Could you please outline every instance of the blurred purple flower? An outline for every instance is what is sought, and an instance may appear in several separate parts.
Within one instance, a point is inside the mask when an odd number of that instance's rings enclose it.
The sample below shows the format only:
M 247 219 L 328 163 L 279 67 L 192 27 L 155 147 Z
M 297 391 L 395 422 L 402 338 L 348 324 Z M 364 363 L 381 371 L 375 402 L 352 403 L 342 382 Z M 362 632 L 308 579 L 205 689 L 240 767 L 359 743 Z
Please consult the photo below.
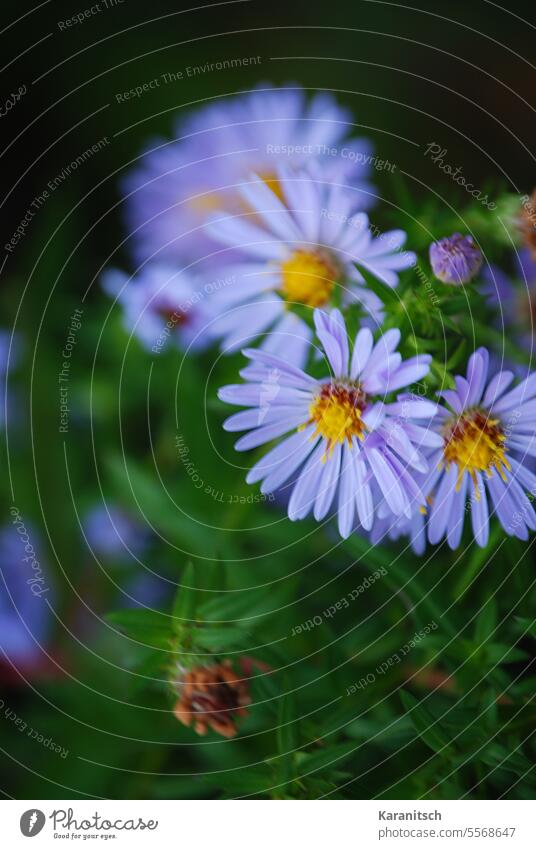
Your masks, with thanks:
M 337 182 L 350 182 L 359 197 L 359 209 L 369 208 L 373 195 L 367 180 L 370 171 L 371 145 L 367 140 L 346 138 L 353 125 L 352 115 L 328 94 L 320 93 L 308 101 L 303 90 L 297 86 L 278 88 L 266 86 L 261 89 L 221 99 L 203 106 L 186 119 L 176 124 L 173 141 L 155 139 L 140 160 L 140 164 L 125 179 L 123 186 L 127 199 L 127 225 L 132 238 L 135 259 L 139 262 L 154 258 L 183 262 L 197 261 L 219 249 L 203 226 L 207 214 L 217 209 L 233 212 L 244 211 L 243 202 L 236 192 L 253 171 L 258 174 L 277 192 L 276 168 L 284 162 L 295 169 L 321 162 L 324 178 Z
M 151 609 L 158 608 L 173 595 L 177 588 L 175 584 L 158 575 L 148 572 L 144 572 L 129 579 L 123 589 L 121 596 L 121 606 L 128 608 L 147 608 Z
M 527 247 L 515 252 L 514 259 L 513 275 L 508 274 L 495 265 L 487 266 L 483 272 L 481 290 L 491 307 L 499 313 L 495 326 L 502 332 L 514 331 L 516 344 L 529 353 L 534 354 L 534 330 L 536 319 L 536 263 Z M 522 375 L 523 367 L 518 364 L 506 363 L 507 367 Z M 512 278 L 516 278 L 518 282 L 514 282 Z M 502 366 L 506 365 L 503 359 Z
M 34 528 L 18 523 L 3 526 L 0 530 L 0 661 L 7 660 L 18 667 L 32 666 L 39 661 L 46 659 L 41 647 L 47 640 L 51 629 L 52 617 L 46 600 L 49 589 L 48 581 L 45 577 L 43 564 L 40 558 L 40 541 Z
M 87 512 L 82 521 L 83 531 L 88 545 L 96 555 L 120 560 L 140 555 L 146 547 L 148 542 L 148 532 L 123 510 L 115 506 L 99 505 Z
M 6 329 L 0 329 L 0 430 L 5 427 L 6 420 L 9 415 L 9 409 L 10 405 L 8 389 L 8 379 L 9 373 L 18 363 L 20 352 L 19 338 Z
M 151 264 L 143 268 L 134 279 L 120 270 L 110 269 L 104 273 L 102 280 L 105 291 L 119 302 L 123 309 L 123 322 L 126 330 L 135 335 L 146 348 L 158 354 L 165 346 L 170 338 L 182 350 L 192 345 L 197 349 L 207 344 L 207 338 L 203 331 L 207 321 L 207 314 L 204 302 L 206 295 L 215 285 L 210 283 L 199 284 L 186 274 L 162 265 Z
M 235 350 L 271 330 L 265 341 L 267 349 L 303 368 L 310 345 L 311 333 L 306 322 L 299 314 L 303 307 L 328 309 L 341 300 L 344 306 L 358 302 L 368 314 L 370 323 L 381 324 L 383 317 L 383 304 L 379 297 L 367 287 L 364 271 L 392 288 L 398 286 L 399 272 L 415 264 L 415 253 L 402 250 L 406 240 L 405 232 L 398 229 L 375 236 L 366 213 L 355 211 L 355 196 L 352 190 L 313 177 L 307 172 L 295 172 L 282 168 L 276 172 L 283 201 L 261 180 L 252 179 L 240 191 L 251 213 L 246 215 L 215 215 L 209 226 L 215 237 L 235 250 L 241 258 L 232 267 L 236 282 L 213 296 L 211 307 L 217 316 L 211 333 L 222 338 L 223 351 Z

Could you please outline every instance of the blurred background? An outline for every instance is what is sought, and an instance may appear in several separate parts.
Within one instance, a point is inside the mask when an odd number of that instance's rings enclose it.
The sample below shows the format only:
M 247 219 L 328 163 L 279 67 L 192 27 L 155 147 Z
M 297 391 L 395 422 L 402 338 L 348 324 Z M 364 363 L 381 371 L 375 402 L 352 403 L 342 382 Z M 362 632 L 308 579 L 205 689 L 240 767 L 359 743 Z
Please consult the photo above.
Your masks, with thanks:
M 193 360 L 168 349 L 157 361 L 126 335 L 99 282 L 103 267 L 131 268 L 119 181 L 152 138 L 171 135 L 174 121 L 201 101 L 251 89 L 262 82 L 300 84 L 310 91 L 329 91 L 355 115 L 356 133 L 371 138 L 379 158 L 397 162 L 397 178 L 381 171 L 372 176 L 387 206 L 398 202 L 402 178 L 416 222 L 435 191 L 456 209 L 467 199 L 422 151 L 433 142 L 483 190 L 529 194 L 536 182 L 534 155 L 534 9 L 532 3 L 426 2 L 335 1 L 331 4 L 227 2 L 186 10 L 173 3 L 106 0 L 80 24 L 59 25 L 92 4 L 49 1 L 40 5 L 3 2 L 1 104 L 19 91 L 16 105 L 2 113 L 2 246 L 22 226 L 23 234 L 12 250 L 1 249 L 2 377 L 10 369 L 3 429 L 0 618 L 0 744 L 5 756 L 1 792 L 16 798 L 173 798 L 254 795 L 265 797 L 456 797 L 466 794 L 530 796 L 533 785 L 528 743 L 534 730 L 531 640 L 517 640 L 514 615 L 500 641 L 512 649 L 504 668 L 474 689 L 475 673 L 496 661 L 471 649 L 509 611 L 522 618 L 530 616 L 531 555 L 516 542 L 480 576 L 486 557 L 476 552 L 419 567 L 406 551 L 393 565 L 391 549 L 363 552 L 357 539 L 343 547 L 329 529 L 289 523 L 277 503 L 252 501 L 229 440 L 222 431 L 223 405 L 215 399 L 217 387 L 235 380 L 240 356 L 221 361 L 210 352 Z M 254 705 L 238 739 L 199 738 L 175 721 L 158 630 L 164 630 L 188 561 L 195 565 L 203 593 L 203 616 L 225 622 L 247 619 L 247 652 L 279 672 L 254 684 Z M 440 635 L 433 635 L 401 666 L 347 697 L 345 692 L 442 613 L 444 598 L 453 600 Z M 471 720 L 511 674 L 522 674 L 525 689 L 514 709 L 504 702 L 487 715 L 498 736 L 483 755 Z M 353 590 L 367 576 L 389 563 L 389 577 L 329 622 L 290 638 L 293 629 Z M 396 689 L 417 668 L 421 671 L 409 689 L 418 697 L 446 679 L 415 724 Z M 67 342 L 72 350 L 68 372 L 68 429 L 61 431 L 59 380 Z M 139 99 L 117 100 L 123 92 L 181 70 L 184 77 L 149 89 Z M 452 706 L 454 697 L 468 696 L 434 732 L 418 736 L 430 717 Z M 165 611 L 137 632 L 124 611 L 142 609 Z M 254 55 L 258 63 L 220 71 L 206 69 L 207 64 Z M 182 437 L 203 490 L 196 487 L 177 448 Z M 489 595 L 495 595 L 476 625 L 452 640 Z M 93 144 L 99 150 L 66 176 L 65 168 Z M 227 634 L 220 650 L 242 651 L 239 637 Z M 39 579 L 29 595 L 27 577 Z M 516 564 L 505 585 L 506 564 Z M 284 753 L 302 747 L 295 759 Z

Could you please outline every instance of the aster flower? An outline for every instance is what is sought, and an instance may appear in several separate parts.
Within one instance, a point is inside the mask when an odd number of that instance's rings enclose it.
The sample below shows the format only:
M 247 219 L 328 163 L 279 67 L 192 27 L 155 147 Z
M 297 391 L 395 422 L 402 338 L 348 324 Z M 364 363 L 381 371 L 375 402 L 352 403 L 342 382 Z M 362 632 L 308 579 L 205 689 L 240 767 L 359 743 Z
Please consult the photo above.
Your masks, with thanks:
M 189 670 L 178 666 L 174 673 L 173 687 L 179 696 L 173 711 L 176 718 L 185 726 L 193 725 L 195 732 L 200 735 L 205 735 L 209 728 L 224 737 L 229 738 L 236 736 L 237 732 L 236 719 L 247 715 L 247 707 L 251 702 L 247 681 L 241 678 L 235 673 L 229 660 L 218 663 L 207 666 L 195 666 Z
M 303 356 L 308 347 L 310 336 L 306 322 L 293 316 L 293 329 L 286 328 L 295 307 L 330 308 L 340 299 L 345 304 L 359 302 L 378 324 L 382 318 L 382 302 L 367 286 L 359 267 L 392 288 L 398 284 L 398 272 L 414 264 L 415 254 L 401 250 L 407 237 L 402 230 L 394 230 L 373 238 L 366 213 L 355 213 L 354 193 L 346 187 L 317 180 L 307 173 L 294 174 L 287 169 L 277 171 L 283 201 L 261 180 L 253 180 L 240 191 L 251 212 L 237 217 L 215 217 L 209 227 L 214 236 L 242 253 L 245 260 L 232 266 L 235 283 L 215 295 L 211 306 L 221 317 L 214 322 L 212 332 L 222 337 L 224 350 L 235 349 L 269 330 L 294 335 L 298 356 L 292 361 L 303 366 Z
M 121 304 L 123 311 L 123 321 L 126 331 L 134 334 L 146 348 L 158 353 L 162 350 L 170 339 L 183 350 L 191 345 L 198 348 L 206 344 L 206 337 L 201 333 L 207 321 L 205 293 L 212 291 L 213 284 L 206 283 L 204 287 L 185 272 L 179 272 L 166 266 L 153 264 L 144 267 L 134 279 L 122 271 L 111 269 L 103 274 L 102 284 L 106 292 Z
M 86 513 L 82 520 L 83 534 L 88 545 L 97 555 L 117 559 L 127 558 L 129 554 L 136 556 L 142 553 L 147 544 L 148 536 L 144 528 L 122 509 L 113 505 L 109 506 L 104 504 L 95 506 Z
M 420 448 L 439 447 L 441 439 L 423 426 L 436 411 L 436 404 L 406 394 L 387 404 L 384 397 L 424 377 L 429 370 L 430 356 L 420 356 L 404 361 L 396 350 L 400 337 L 398 329 L 387 330 L 374 345 L 371 329 L 363 328 L 357 333 L 351 358 L 344 319 L 338 309 L 328 315 L 317 309 L 314 314 L 317 334 L 333 373 L 318 381 L 282 358 L 258 349 L 243 351 L 253 362 L 244 373 L 247 383 L 223 387 L 218 394 L 222 401 L 250 408 L 230 417 L 223 425 L 227 431 L 250 431 L 234 445 L 238 451 L 248 450 L 284 436 L 282 441 L 253 466 L 246 479 L 248 483 L 262 481 L 261 492 L 269 493 L 279 489 L 297 474 L 288 506 L 290 520 L 304 519 L 312 510 L 316 521 L 322 520 L 335 502 L 341 536 L 348 537 L 357 521 L 369 531 L 377 508 L 383 499 L 393 514 L 410 516 L 414 505 L 425 503 L 413 474 L 428 468 Z M 372 492 L 377 486 L 378 498 Z
M 47 641 L 51 628 L 51 613 L 45 599 L 45 594 L 48 590 L 48 581 L 43 585 L 44 566 L 40 554 L 40 543 L 37 531 L 28 524 L 19 534 L 16 525 L 6 525 L 0 531 L 0 661 L 8 661 L 18 667 L 30 668 L 46 658 L 41 647 Z
M 443 447 L 429 458 L 430 467 L 439 471 L 428 522 L 428 535 L 431 543 L 437 543 L 445 536 L 450 547 L 454 549 L 459 545 L 463 529 L 467 501 L 469 501 L 473 534 L 478 545 L 484 547 L 488 541 L 490 508 L 497 516 L 506 533 L 525 540 L 529 531 L 536 529 L 536 515 L 526 491 L 536 494 L 536 477 L 527 467 L 526 457 L 536 457 L 535 418 L 536 374 L 531 374 L 512 389 L 513 372 L 501 370 L 490 379 L 488 375 L 488 351 L 481 347 L 469 359 L 466 377 L 455 377 L 456 389 L 440 392 L 448 407 L 439 407 L 435 424 L 443 437 Z
M 483 258 L 480 250 L 475 243 L 471 236 L 463 236 L 457 232 L 451 236 L 440 240 L 430 245 L 429 254 L 431 266 L 436 277 L 444 283 L 459 285 L 469 282 L 477 275 L 481 267 Z
M 316 94 L 309 102 L 300 87 L 265 88 L 219 100 L 194 111 L 190 117 L 177 123 L 173 141 L 154 140 L 135 169 L 125 179 L 123 187 L 127 197 L 127 221 L 136 261 L 154 258 L 183 262 L 196 261 L 217 248 L 203 225 L 207 214 L 217 209 L 236 211 L 244 208 L 236 189 L 253 171 L 259 175 L 278 192 L 275 170 L 283 161 L 295 168 L 320 161 L 332 179 L 347 179 L 359 190 L 361 208 L 367 208 L 373 196 L 366 180 L 369 170 L 371 144 L 363 140 L 345 140 L 353 121 L 350 113 L 339 106 L 329 94 Z
M 511 276 L 492 264 L 483 271 L 481 289 L 490 307 L 498 312 L 497 328 L 502 331 L 514 331 L 517 345 L 531 354 L 534 349 L 534 329 L 536 318 L 536 261 L 528 248 L 523 248 L 515 253 L 513 275 L 518 282 L 514 282 Z M 510 367 L 517 372 L 522 371 L 522 367 L 513 363 Z

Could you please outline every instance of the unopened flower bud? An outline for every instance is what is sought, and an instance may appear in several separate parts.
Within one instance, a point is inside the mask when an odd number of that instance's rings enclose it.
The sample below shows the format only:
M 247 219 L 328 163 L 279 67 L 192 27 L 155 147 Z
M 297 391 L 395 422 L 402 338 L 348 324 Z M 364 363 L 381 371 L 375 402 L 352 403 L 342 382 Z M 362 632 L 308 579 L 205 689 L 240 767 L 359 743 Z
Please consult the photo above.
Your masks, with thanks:
M 436 277 L 444 283 L 459 285 L 469 282 L 478 274 L 482 264 L 482 254 L 471 236 L 463 236 L 458 233 L 454 234 L 430 245 L 429 254 L 431 266 Z

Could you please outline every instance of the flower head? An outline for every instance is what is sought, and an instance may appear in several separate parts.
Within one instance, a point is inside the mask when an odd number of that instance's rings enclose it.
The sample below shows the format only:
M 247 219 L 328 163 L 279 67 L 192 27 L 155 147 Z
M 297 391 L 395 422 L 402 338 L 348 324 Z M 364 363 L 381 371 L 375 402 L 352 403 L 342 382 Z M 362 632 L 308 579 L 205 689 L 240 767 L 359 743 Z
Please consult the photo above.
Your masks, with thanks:
M 223 348 L 236 348 L 271 328 L 278 332 L 282 323 L 286 325 L 290 315 L 294 316 L 293 334 L 301 341 L 302 352 L 307 349 L 310 336 L 303 320 L 296 322 L 294 313 L 305 307 L 329 309 L 341 300 L 346 305 L 358 301 L 377 324 L 381 321 L 383 305 L 378 297 L 367 288 L 363 270 L 392 288 L 397 285 L 399 271 L 412 265 L 416 259 L 413 253 L 401 250 L 406 238 L 404 231 L 396 230 L 373 237 L 367 214 L 355 212 L 355 196 L 350 188 L 316 179 L 307 172 L 294 173 L 285 168 L 277 172 L 283 201 L 261 180 L 254 178 L 240 191 L 250 211 L 238 216 L 215 216 L 210 226 L 213 235 L 243 255 L 243 262 L 232 265 L 236 283 L 215 296 L 213 304 L 222 317 L 214 323 L 214 333 L 223 337 Z
M 234 446 L 240 451 L 250 449 L 287 435 L 285 439 L 254 465 L 247 477 L 248 483 L 262 481 L 261 491 L 269 494 L 291 481 L 292 488 L 287 513 L 292 520 L 301 519 L 312 511 L 317 522 L 323 519 L 335 501 L 340 533 L 345 537 L 350 534 L 357 520 L 366 530 L 371 528 L 376 509 L 384 501 L 394 515 L 411 516 L 413 504 L 424 503 L 413 474 L 428 469 L 421 447 L 439 447 L 442 439 L 417 422 L 426 422 L 436 412 L 436 405 L 407 394 L 388 402 L 386 396 L 422 378 L 429 370 L 430 356 L 420 356 L 404 361 L 396 350 L 400 337 L 398 329 L 387 330 L 375 344 L 370 329 L 364 327 L 357 333 L 351 358 L 344 319 L 338 309 L 328 315 L 317 309 L 314 315 L 317 334 L 333 373 L 321 379 L 315 379 L 281 357 L 256 349 L 243 351 L 253 362 L 242 374 L 247 379 L 244 384 L 224 387 L 219 393 L 220 400 L 249 408 L 230 417 L 223 425 L 227 431 L 249 431 Z
M 129 555 L 138 556 L 147 545 L 147 533 L 132 517 L 119 507 L 104 504 L 95 506 L 86 513 L 82 521 L 82 526 L 85 539 L 92 550 L 99 555 L 119 559 L 125 558 Z
M 527 540 L 529 530 L 536 530 L 536 515 L 526 492 L 536 493 L 536 476 L 527 468 L 526 457 L 536 457 L 535 415 L 536 374 L 531 374 L 510 390 L 514 375 L 509 371 L 501 371 L 488 379 L 488 351 L 481 347 L 470 357 L 466 377 L 456 376 L 456 390 L 445 390 L 441 394 L 449 407 L 439 407 L 435 424 L 443 440 L 442 448 L 430 457 L 430 466 L 436 469 L 435 489 L 429 514 L 428 531 L 430 542 L 437 543 L 445 534 L 450 548 L 456 548 L 460 542 L 466 509 L 466 500 L 469 500 L 473 531 L 477 544 L 484 547 L 488 541 L 490 504 L 507 534 Z
M 36 530 L 29 525 L 18 524 L 4 526 L 0 531 L 0 662 L 8 661 L 19 667 L 32 667 L 45 660 L 44 645 L 47 641 L 51 630 L 52 620 L 51 611 L 46 601 L 46 595 L 50 588 L 45 577 L 45 567 L 40 553 L 41 544 Z
M 332 179 L 349 180 L 359 189 L 361 209 L 369 206 L 373 195 L 367 180 L 370 168 L 370 144 L 364 140 L 345 140 L 353 123 L 351 115 L 328 94 L 316 94 L 309 102 L 300 87 L 264 88 L 207 104 L 176 125 L 173 142 L 157 139 L 143 155 L 140 165 L 130 173 L 124 182 L 127 199 L 127 221 L 137 261 L 155 258 L 168 261 L 190 262 L 209 255 L 218 247 L 203 226 L 208 214 L 218 209 L 236 212 L 245 209 L 237 189 L 253 170 L 278 194 L 279 190 L 276 169 L 283 162 L 295 168 L 319 162 Z M 344 142 L 343 146 L 333 155 L 334 147 Z
M 483 258 L 480 250 L 470 236 L 462 236 L 459 232 L 452 235 L 430 245 L 429 253 L 431 266 L 436 277 L 443 282 L 456 285 L 467 283 L 477 275 L 481 267 Z
M 215 663 L 209 666 L 196 666 L 188 670 L 177 668 L 176 674 L 180 680 L 175 679 L 172 683 L 179 696 L 173 711 L 177 719 L 185 726 L 193 725 L 195 732 L 200 735 L 205 735 L 209 728 L 224 737 L 229 738 L 236 736 L 237 732 L 236 719 L 247 715 L 247 706 L 251 702 L 247 681 L 235 674 L 229 659 L 219 663 Z
M 115 269 L 107 271 L 103 277 L 103 286 L 109 295 L 118 300 L 123 309 L 123 322 L 127 331 L 136 335 L 145 347 L 159 353 L 171 338 L 182 350 L 192 345 L 197 348 L 207 344 L 206 334 L 202 332 L 208 318 L 201 285 L 187 274 L 161 265 L 149 265 L 142 269 L 134 280 L 125 273 Z
M 514 276 L 516 280 L 496 266 L 491 265 L 485 269 L 482 275 L 483 284 L 481 289 L 491 307 L 498 312 L 496 326 L 502 332 L 514 331 L 517 345 L 531 354 L 534 349 L 534 330 L 536 323 L 536 262 L 528 248 L 522 248 L 514 254 Z M 518 364 L 513 363 L 507 366 L 516 372 L 523 370 Z

